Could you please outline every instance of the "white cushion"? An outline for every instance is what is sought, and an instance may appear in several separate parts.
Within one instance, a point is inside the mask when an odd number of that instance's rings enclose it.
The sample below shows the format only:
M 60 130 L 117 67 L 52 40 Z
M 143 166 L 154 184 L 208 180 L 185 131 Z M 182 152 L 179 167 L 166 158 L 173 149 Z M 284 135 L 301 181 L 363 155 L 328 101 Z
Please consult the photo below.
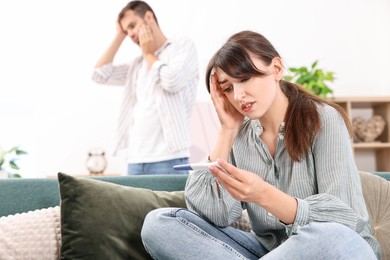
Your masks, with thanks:
M 32 260 L 36 259 L 43 260 L 55 260 L 59 259 L 59 254 L 61 243 L 60 214 L 60 210 L 59 205 L 55 207 L 47 208 L 9 216 L 0 218 L 0 256 L 1 260 Z

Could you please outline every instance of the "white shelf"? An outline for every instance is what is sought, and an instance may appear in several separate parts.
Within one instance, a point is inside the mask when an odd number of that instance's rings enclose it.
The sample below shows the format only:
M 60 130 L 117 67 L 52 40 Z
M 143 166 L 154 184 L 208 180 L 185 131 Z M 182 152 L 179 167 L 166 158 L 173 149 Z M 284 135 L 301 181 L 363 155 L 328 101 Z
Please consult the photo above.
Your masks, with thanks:
M 352 121 L 356 114 L 364 110 L 368 110 L 374 115 L 381 115 L 386 122 L 386 125 L 383 133 L 379 136 L 375 142 L 355 142 L 352 146 L 356 157 L 356 152 L 365 152 L 370 151 L 374 153 L 374 157 L 376 169 L 373 170 L 378 171 L 385 171 L 390 172 L 390 101 L 390 97 L 341 97 L 329 98 L 328 100 L 336 103 L 345 109 L 351 121 Z

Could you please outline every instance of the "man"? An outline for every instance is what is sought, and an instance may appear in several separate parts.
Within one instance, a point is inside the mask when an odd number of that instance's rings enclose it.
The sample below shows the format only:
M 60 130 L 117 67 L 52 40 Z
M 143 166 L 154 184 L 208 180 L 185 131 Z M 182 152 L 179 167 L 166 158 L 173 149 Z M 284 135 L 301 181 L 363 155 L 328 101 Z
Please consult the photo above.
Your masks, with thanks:
M 125 87 L 122 109 L 119 119 L 117 138 L 114 154 L 123 148 L 127 148 L 128 174 L 156 174 L 179 173 L 172 169 L 173 165 L 178 164 L 188 163 L 190 142 L 189 129 L 189 122 L 196 95 L 196 90 L 199 78 L 198 60 L 196 50 L 192 41 L 184 38 L 173 40 L 166 37 L 160 29 L 155 14 L 149 5 L 142 1 L 130 1 L 118 15 L 117 28 L 117 33 L 109 47 L 97 63 L 93 75 L 93 80 L 98 83 L 112 85 L 121 85 Z M 129 64 L 117 66 L 113 64 L 113 60 L 127 35 L 140 47 L 142 55 L 136 58 Z

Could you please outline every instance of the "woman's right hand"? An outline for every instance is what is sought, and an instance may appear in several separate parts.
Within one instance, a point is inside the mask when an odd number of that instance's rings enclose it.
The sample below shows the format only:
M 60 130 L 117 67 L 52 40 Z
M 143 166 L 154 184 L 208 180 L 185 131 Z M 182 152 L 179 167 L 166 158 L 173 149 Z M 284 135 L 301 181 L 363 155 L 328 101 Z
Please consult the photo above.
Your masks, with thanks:
M 231 104 L 223 92 L 221 88 L 218 83 L 217 74 L 213 73 L 210 80 L 210 92 L 212 100 L 218 116 L 219 120 L 221 124 L 221 128 L 228 130 L 233 130 L 238 131 L 242 124 L 244 120 L 244 116 Z

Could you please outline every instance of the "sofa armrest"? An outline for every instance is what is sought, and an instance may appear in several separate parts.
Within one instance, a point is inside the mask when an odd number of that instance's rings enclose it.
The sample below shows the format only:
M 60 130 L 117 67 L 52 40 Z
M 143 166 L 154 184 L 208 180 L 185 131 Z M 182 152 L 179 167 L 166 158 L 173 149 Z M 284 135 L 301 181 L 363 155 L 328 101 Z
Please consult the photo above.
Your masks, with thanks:
M 60 200 L 58 182 L 56 179 L 35 178 L 33 179 L 0 179 L 0 199 L 1 197 L 0 217 L 10 215 L 12 214 L 25 212 L 37 209 L 52 207 L 59 205 Z
M 371 172 L 374 174 L 381 177 L 386 179 L 386 180 L 390 181 L 390 172 Z

